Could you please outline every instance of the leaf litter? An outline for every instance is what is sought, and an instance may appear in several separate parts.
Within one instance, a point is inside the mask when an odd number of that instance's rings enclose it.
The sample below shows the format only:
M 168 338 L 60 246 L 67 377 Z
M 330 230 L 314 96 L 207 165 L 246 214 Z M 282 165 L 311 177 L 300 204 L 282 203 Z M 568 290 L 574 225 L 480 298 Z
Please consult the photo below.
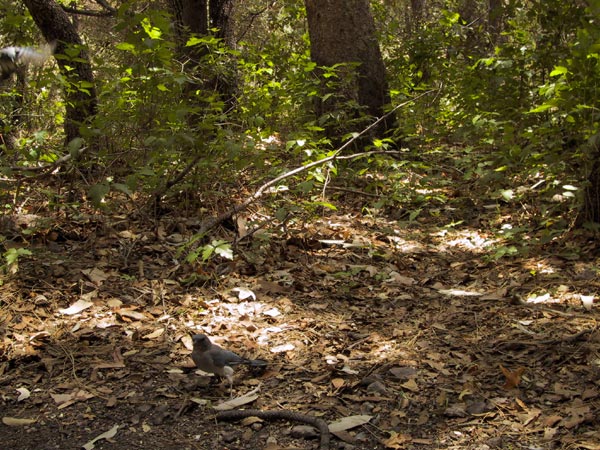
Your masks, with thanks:
M 168 263 L 177 259 L 171 241 L 145 229 L 145 223 L 129 222 L 130 230 L 111 231 L 111 222 L 106 222 L 107 235 L 89 235 L 96 249 L 96 259 L 90 255 L 87 242 L 66 240 L 62 254 L 55 248 L 44 255 L 45 265 L 24 260 L 16 277 L 5 284 L 1 293 L 0 389 L 3 405 L 4 445 L 10 448 L 80 447 L 123 448 L 185 448 L 262 448 L 277 445 L 307 448 L 317 443 L 290 435 L 289 425 L 252 420 L 216 426 L 212 417 L 216 408 L 288 409 L 328 420 L 341 443 L 359 448 L 599 448 L 600 359 L 597 304 L 593 303 L 599 284 L 595 277 L 576 278 L 599 263 L 591 253 L 588 261 L 560 258 L 551 246 L 523 259 L 495 261 L 483 258 L 491 241 L 477 231 L 464 229 L 437 233 L 435 223 L 421 222 L 417 228 L 381 217 L 374 219 L 338 212 L 336 216 L 310 223 L 290 237 L 273 238 L 252 256 L 258 264 L 242 258 L 224 266 L 212 262 L 194 273 L 207 277 L 204 283 L 184 284 L 185 266 Z M 190 334 L 199 331 L 218 338 L 218 343 L 246 356 L 270 361 L 263 373 L 240 367 L 235 373 L 234 398 L 229 398 L 228 386 L 196 373 L 190 358 Z M 115 242 L 126 239 L 124 232 L 136 237 L 136 253 L 124 258 Z M 163 230 L 188 218 L 165 217 Z M 134 255 L 141 264 L 129 266 Z

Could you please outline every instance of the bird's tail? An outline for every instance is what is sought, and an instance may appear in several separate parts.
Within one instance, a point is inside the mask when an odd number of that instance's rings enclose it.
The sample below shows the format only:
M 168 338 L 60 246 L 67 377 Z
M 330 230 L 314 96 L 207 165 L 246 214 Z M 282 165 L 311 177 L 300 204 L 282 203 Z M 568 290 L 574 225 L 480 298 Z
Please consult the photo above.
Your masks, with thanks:
M 52 55 L 54 51 L 56 46 L 56 42 L 52 42 L 44 45 L 38 48 L 28 47 L 23 48 L 19 56 L 19 62 L 27 64 L 30 63 L 30 64 L 41 65 L 45 61 Z
M 245 360 L 244 364 L 246 364 L 252 367 L 265 367 L 268 365 L 267 361 L 258 359 L 253 359 L 255 360 Z

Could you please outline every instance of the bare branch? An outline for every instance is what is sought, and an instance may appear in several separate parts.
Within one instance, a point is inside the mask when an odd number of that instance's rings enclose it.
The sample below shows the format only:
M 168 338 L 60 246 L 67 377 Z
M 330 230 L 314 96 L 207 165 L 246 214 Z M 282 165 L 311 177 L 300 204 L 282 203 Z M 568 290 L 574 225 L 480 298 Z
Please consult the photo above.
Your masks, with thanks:
M 88 16 L 102 17 L 106 17 L 115 16 L 117 12 L 117 9 L 113 7 L 105 0 L 93 0 L 104 9 L 102 10 L 80 9 L 65 5 L 62 5 L 62 9 L 66 12 L 73 14 Z
M 14 166 L 8 168 L 14 172 L 46 172 L 50 171 L 54 172 L 58 168 L 70 160 L 74 157 L 78 157 L 84 153 L 90 147 L 83 147 L 78 149 L 76 154 L 68 153 L 64 155 L 52 163 L 39 166 L 34 166 L 30 167 L 24 166 Z
M 412 99 L 406 101 L 396 106 L 386 114 L 378 119 L 353 137 L 340 147 L 330 156 L 307 164 L 284 173 L 267 182 L 258 188 L 252 195 L 242 202 L 217 216 L 206 219 L 202 224 L 200 229 L 199 234 L 204 234 L 209 230 L 218 224 L 228 219 L 237 213 L 245 209 L 255 201 L 264 195 L 267 189 L 285 179 L 312 168 L 337 159 L 342 160 L 347 160 L 359 158 L 365 156 L 380 154 L 394 155 L 403 154 L 399 151 L 372 151 L 359 153 L 348 155 L 339 155 L 341 151 L 347 147 L 356 140 L 398 109 L 409 104 L 435 91 L 431 90 L 423 93 Z

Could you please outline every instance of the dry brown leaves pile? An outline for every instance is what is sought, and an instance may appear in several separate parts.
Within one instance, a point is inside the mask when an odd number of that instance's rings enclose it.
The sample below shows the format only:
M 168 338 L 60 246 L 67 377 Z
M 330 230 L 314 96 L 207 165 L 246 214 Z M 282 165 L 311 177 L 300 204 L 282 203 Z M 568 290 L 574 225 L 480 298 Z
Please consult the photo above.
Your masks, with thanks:
M 441 230 L 425 222 L 414 224 L 339 214 L 311 224 L 291 237 L 257 236 L 239 242 L 236 259 L 194 267 L 182 263 L 177 244 L 190 235 L 194 225 L 184 219 L 167 219 L 153 230 L 122 217 L 88 218 L 70 228 L 37 243 L 34 258 L 22 261 L 18 273 L 3 285 L 1 295 L 0 385 L 4 448 L 205 449 L 316 447 L 315 436 L 293 424 L 250 420 L 236 424 L 215 423 L 213 406 L 230 400 L 228 386 L 217 385 L 192 370 L 190 333 L 205 332 L 221 345 L 244 355 L 269 360 L 269 368 L 263 374 L 239 369 L 234 383 L 236 407 L 292 410 L 321 417 L 332 425 L 334 448 L 458 448 L 600 448 L 600 334 L 597 327 L 598 258 L 591 248 L 585 261 L 560 258 L 552 247 L 541 249 L 536 256 L 493 261 L 485 257 L 492 239 L 474 229 Z M 183 284 L 192 273 L 204 283 Z

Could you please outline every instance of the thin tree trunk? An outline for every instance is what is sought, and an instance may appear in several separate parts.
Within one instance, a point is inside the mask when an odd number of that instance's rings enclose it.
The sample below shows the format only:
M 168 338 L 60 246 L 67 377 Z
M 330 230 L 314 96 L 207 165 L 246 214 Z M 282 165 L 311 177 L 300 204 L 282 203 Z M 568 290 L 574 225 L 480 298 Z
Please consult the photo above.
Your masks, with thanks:
M 236 87 L 235 79 L 233 75 L 218 73 L 214 73 L 211 68 L 202 66 L 202 59 L 207 53 L 207 49 L 201 45 L 185 47 L 185 43 L 192 35 L 201 36 L 206 36 L 213 27 L 219 28 L 215 36 L 223 39 L 226 44 L 231 44 L 231 17 L 236 0 L 169 0 L 169 5 L 173 15 L 173 19 L 179 42 L 179 53 L 185 58 L 190 60 L 190 67 L 192 72 L 196 72 L 197 78 L 208 80 L 203 83 L 190 83 L 185 91 L 192 96 L 200 89 L 216 90 L 230 107 L 234 102 Z
M 77 58 L 57 58 L 57 63 L 63 76 L 69 83 L 64 93 L 66 108 L 66 117 L 64 129 L 67 142 L 81 136 L 80 127 L 90 122 L 95 116 L 97 109 L 97 100 L 94 80 L 92 70 L 87 53 L 84 49 L 82 41 L 69 17 L 54 0 L 23 0 L 35 22 L 48 42 L 56 42 L 55 54 L 72 54 L 72 49 L 77 49 Z
M 597 151 L 595 159 L 590 173 L 588 177 L 588 184 L 585 189 L 584 194 L 584 204 L 577 218 L 576 225 L 581 226 L 587 222 L 591 222 L 600 224 L 600 151 Z

